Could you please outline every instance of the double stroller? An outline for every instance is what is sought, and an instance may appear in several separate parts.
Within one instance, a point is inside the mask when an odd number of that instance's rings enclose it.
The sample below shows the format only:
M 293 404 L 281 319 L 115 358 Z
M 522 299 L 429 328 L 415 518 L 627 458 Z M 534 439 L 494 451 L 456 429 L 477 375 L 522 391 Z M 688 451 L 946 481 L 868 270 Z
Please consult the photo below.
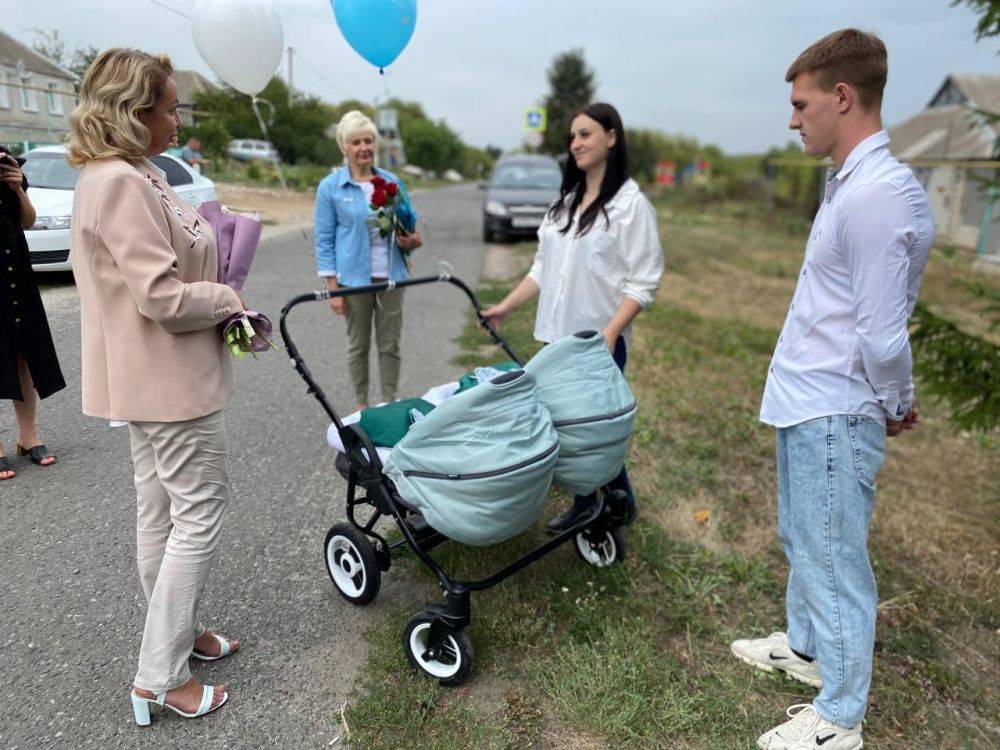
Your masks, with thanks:
M 474 653 L 466 628 L 471 622 L 470 593 L 491 588 L 567 542 L 572 542 L 579 556 L 589 564 L 603 568 L 621 560 L 626 552 L 622 530 L 632 509 L 625 494 L 604 488 L 622 468 L 636 413 L 636 400 L 597 331 L 581 332 L 548 345 L 525 364 L 483 315 L 474 293 L 459 279 L 445 274 L 306 294 L 293 298 L 281 311 L 280 332 L 292 363 L 332 421 L 327 439 L 337 451 L 334 465 L 347 482 L 346 521 L 332 525 L 325 539 L 325 561 L 331 579 L 339 594 L 354 605 L 366 605 L 377 597 L 382 573 L 389 571 L 393 551 L 405 546 L 435 574 L 445 598 L 428 604 L 410 618 L 403 633 L 403 648 L 411 665 L 444 685 L 457 685 L 469 677 Z M 375 409 L 342 420 L 317 384 L 288 333 L 287 318 L 293 308 L 306 302 L 432 283 L 448 283 L 464 291 L 485 329 L 514 362 L 497 370 L 483 368 L 455 383 L 431 389 L 418 409 L 397 402 L 388 417 L 406 420 L 391 446 L 381 433 L 378 447 L 372 439 Z M 524 531 L 538 519 L 553 482 L 574 494 L 588 494 L 603 488 L 591 513 L 486 579 L 470 581 L 452 579 L 428 553 L 448 539 L 471 546 L 495 545 Z M 384 516 L 393 519 L 402 537 L 391 543 L 377 526 Z

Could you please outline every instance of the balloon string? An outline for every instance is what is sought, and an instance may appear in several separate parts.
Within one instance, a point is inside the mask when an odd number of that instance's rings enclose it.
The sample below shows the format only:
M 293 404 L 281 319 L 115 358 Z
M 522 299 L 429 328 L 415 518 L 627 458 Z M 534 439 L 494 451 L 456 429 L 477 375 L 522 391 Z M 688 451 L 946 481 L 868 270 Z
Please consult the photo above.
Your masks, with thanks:
M 253 111 L 266 141 L 270 141 L 268 130 L 268 126 L 263 117 L 258 106 L 262 103 L 268 106 L 271 112 L 271 121 L 273 124 L 274 107 L 270 102 L 256 96 L 252 96 L 251 102 Z M 275 167 L 282 189 L 287 190 L 287 184 L 283 175 L 280 162 L 280 158 L 276 156 L 274 163 Z

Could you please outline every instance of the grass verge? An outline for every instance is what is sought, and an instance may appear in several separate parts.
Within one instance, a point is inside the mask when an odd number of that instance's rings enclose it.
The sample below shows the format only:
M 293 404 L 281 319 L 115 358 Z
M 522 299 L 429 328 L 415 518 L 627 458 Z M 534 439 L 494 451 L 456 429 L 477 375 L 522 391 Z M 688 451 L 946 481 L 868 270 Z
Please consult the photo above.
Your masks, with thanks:
M 747 204 L 720 204 L 698 209 L 665 202 L 657 204 L 669 269 L 657 304 L 638 319 L 627 373 L 640 401 L 640 414 L 630 453 L 630 471 L 642 511 L 629 533 L 627 563 L 603 571 L 587 567 L 567 546 L 473 601 L 474 678 L 458 689 L 444 689 L 409 670 L 400 644 L 404 620 L 424 602 L 438 599 L 437 588 L 421 566 L 402 555 L 389 575 L 406 578 L 411 609 L 397 613 L 372 631 L 372 656 L 348 714 L 358 748 L 751 748 L 758 734 L 783 720 L 785 707 L 813 697 L 810 688 L 742 666 L 727 653 L 730 639 L 782 628 L 785 564 L 777 546 L 774 509 L 773 433 L 756 421 L 765 370 L 795 281 L 808 226 L 794 217 L 766 216 Z M 1000 693 L 995 674 L 1000 658 L 1000 609 L 997 604 L 1000 464 L 995 437 L 956 433 L 935 404 L 924 404 L 925 422 L 917 432 L 891 442 L 872 533 L 873 558 L 881 594 L 874 675 L 865 735 L 866 748 L 988 748 L 1000 745 Z M 962 319 L 974 320 L 969 256 L 935 254 L 927 272 L 922 298 Z M 435 553 L 447 568 L 469 576 L 488 573 L 541 540 L 541 525 L 513 541 L 485 550 L 445 546 Z M 467 366 L 502 359 L 470 321 L 457 364 Z M 533 308 L 513 314 L 504 329 L 516 351 L 531 355 Z M 485 304 L 502 298 L 510 284 L 486 279 L 479 291 Z M 554 492 L 553 509 L 568 499 Z

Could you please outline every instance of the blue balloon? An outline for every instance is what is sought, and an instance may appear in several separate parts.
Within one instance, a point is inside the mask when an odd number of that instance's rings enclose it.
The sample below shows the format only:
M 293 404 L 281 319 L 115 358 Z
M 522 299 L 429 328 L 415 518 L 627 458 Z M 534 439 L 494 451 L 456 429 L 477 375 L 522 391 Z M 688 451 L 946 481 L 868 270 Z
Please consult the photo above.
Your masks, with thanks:
M 349 45 L 365 59 L 381 69 L 393 62 L 405 48 L 413 34 L 416 20 L 416 0 L 331 0 L 336 21 Z

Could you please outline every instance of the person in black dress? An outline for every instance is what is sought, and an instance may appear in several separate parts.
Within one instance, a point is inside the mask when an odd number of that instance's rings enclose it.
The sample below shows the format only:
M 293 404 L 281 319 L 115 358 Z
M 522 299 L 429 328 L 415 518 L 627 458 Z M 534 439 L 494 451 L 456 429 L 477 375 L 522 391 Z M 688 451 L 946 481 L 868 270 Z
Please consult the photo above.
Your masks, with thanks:
M 39 439 L 35 423 L 36 405 L 39 397 L 43 399 L 65 387 L 41 299 L 31 267 L 24 230 L 34 224 L 36 213 L 27 195 L 28 184 L 20 168 L 21 163 L 0 148 L 0 399 L 12 399 L 19 429 L 17 448 L 18 455 L 27 455 L 34 464 L 49 466 L 57 459 Z M 0 442 L 0 481 L 13 478 L 15 474 Z

